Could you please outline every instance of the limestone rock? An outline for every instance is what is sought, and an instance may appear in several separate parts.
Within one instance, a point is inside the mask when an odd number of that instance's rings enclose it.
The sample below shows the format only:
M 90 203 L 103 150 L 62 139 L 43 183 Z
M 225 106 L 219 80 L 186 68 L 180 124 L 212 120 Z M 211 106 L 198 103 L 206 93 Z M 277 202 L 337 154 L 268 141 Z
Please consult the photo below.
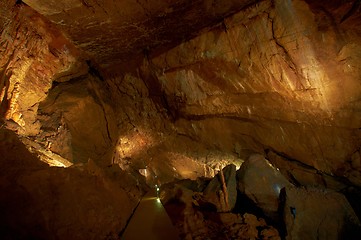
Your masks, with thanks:
M 286 225 L 286 240 L 307 239 L 359 239 L 361 232 L 361 225 L 359 220 L 355 214 L 352 208 L 346 199 L 342 194 L 332 191 L 307 188 L 286 187 L 284 193 L 284 221 Z
M 361 86 L 359 82 L 361 71 L 357 63 L 360 59 L 361 41 L 360 34 L 360 15 L 358 11 L 342 23 L 340 22 L 351 7 L 344 3 L 333 1 L 322 1 L 321 6 L 311 1 L 280 1 L 263 1 L 225 19 L 222 24 L 151 59 L 151 65 L 165 95 L 167 106 L 175 117 L 177 131 L 190 137 L 229 152 L 233 151 L 244 158 L 252 152 L 261 152 L 265 149 L 273 149 L 319 171 L 342 177 L 347 174 L 355 184 L 359 184 L 360 174 L 343 167 L 361 144 L 361 125 L 360 106 Z M 333 26 L 331 18 L 338 23 Z M 320 9 L 326 9 L 327 13 Z
M 50 90 L 46 98 L 39 104 L 38 117 L 42 131 L 36 136 L 36 140 L 44 145 L 50 150 L 59 154 L 65 157 L 68 156 L 70 161 L 76 163 L 86 163 L 90 157 L 101 165 L 107 165 L 111 163 L 111 155 L 113 152 L 112 144 L 117 140 L 117 130 L 115 116 L 110 99 L 106 90 L 102 89 L 103 84 L 98 77 L 88 74 L 81 78 L 75 79 L 70 83 L 60 83 Z
M 282 174 L 291 182 L 296 185 L 311 187 L 326 188 L 334 190 L 339 191 L 346 188 L 347 184 L 341 179 L 333 177 L 318 170 L 312 167 L 303 164 L 303 163 L 296 160 L 287 159 L 286 157 L 278 155 L 278 154 L 272 151 L 267 152 L 267 157 L 272 164 L 279 169 Z
M 245 194 L 259 207 L 261 208 L 268 217 L 274 218 L 278 219 L 279 200 L 279 196 L 281 189 L 287 186 L 291 186 L 291 183 L 274 167 L 263 156 L 258 154 L 255 154 L 250 156 L 248 160 L 243 163 L 241 167 L 237 172 L 237 186 L 240 191 Z
M 232 210 L 235 206 L 237 197 L 236 182 L 236 169 L 235 165 L 229 165 L 222 169 L 227 192 L 228 193 L 224 193 L 221 172 L 220 172 L 212 179 L 204 190 L 204 199 L 215 205 L 218 211 L 228 211 Z M 228 208 L 226 207 L 228 203 Z
M 119 63 L 124 64 L 123 68 L 128 69 L 130 60 L 137 59 L 143 54 L 148 54 L 149 50 L 158 47 L 171 46 L 175 43 L 188 38 L 208 25 L 232 12 L 242 8 L 254 2 L 254 0 L 232 0 L 224 2 L 202 0 L 195 2 L 183 0 L 179 1 L 159 0 L 141 0 L 135 3 L 131 1 L 124 1 L 116 2 L 108 0 L 100 1 L 93 0 L 87 1 L 70 1 L 61 2 L 52 0 L 45 2 L 34 0 L 23 0 L 26 4 L 30 6 L 66 32 L 79 48 L 87 52 L 91 58 L 96 58 L 103 69 L 119 71 Z
M 122 174 L 120 169 L 116 170 L 104 169 L 97 166 L 91 161 L 87 164 L 80 166 L 74 166 L 67 168 L 50 167 L 43 163 L 34 155 L 29 152 L 14 133 L 0 128 L 0 191 L 4 193 L 0 195 L 0 230 L 2 239 L 23 239 L 27 238 L 38 239 L 118 239 L 118 235 L 125 226 L 128 219 L 144 192 L 141 186 L 137 186 L 137 181 Z
M 47 20 L 34 10 L 25 5 L 15 5 L 15 1 L 9 1 L 7 0 L 0 3 L 0 24 L 2 31 L 0 43 L 0 74 L 1 78 L 0 87 L 1 95 L 0 93 L 1 114 L 5 119 L 13 121 L 18 125 L 16 130 L 22 135 L 33 136 L 39 133 L 40 124 L 37 120 L 37 111 L 39 103 L 45 99 L 53 81 L 66 81 L 84 74 L 88 71 L 88 67 L 82 55 L 64 35 L 60 30 L 56 28 Z

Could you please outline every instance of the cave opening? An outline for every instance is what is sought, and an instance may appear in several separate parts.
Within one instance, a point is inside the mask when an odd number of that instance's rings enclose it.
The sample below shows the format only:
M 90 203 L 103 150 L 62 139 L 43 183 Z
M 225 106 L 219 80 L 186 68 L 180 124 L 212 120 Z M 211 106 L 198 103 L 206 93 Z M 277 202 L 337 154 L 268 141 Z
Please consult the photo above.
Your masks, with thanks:
M 198 1 L 122 1 L 70 0 L 66 1 L 4 0 L 0 2 L 0 99 L 1 103 L 0 138 L 0 188 L 0 233 L 3 239 L 272 239 L 358 239 L 361 233 L 361 86 L 361 1 L 256 0 Z

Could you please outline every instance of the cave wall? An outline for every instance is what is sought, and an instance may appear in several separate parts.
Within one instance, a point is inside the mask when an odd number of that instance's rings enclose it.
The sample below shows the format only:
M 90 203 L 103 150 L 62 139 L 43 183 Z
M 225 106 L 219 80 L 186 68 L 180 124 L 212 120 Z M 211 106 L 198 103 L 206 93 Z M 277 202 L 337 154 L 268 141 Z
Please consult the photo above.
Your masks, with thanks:
M 155 75 L 160 85 L 159 89 L 165 96 L 164 105 L 170 115 L 174 120 L 174 129 L 177 133 L 227 152 L 238 153 L 239 157 L 244 158 L 251 152 L 272 152 L 282 157 L 283 161 L 274 161 L 280 168 L 292 160 L 298 167 L 311 169 L 316 172 L 348 178 L 354 185 L 360 186 L 360 160 L 359 155 L 361 135 L 360 128 L 361 123 L 360 106 L 361 87 L 360 80 L 361 74 L 359 62 L 361 57 L 360 32 L 360 13 L 347 16 L 352 5 L 331 2 L 310 5 L 304 1 L 264 1 L 226 19 L 215 28 L 162 54 L 151 57 L 148 69 Z
M 0 138 L 1 172 L 1 190 L 10 194 L 0 196 L 0 209 L 5 213 L 0 230 L 7 236 L 16 233 L 19 238 L 24 236 L 69 238 L 76 235 L 117 238 L 140 198 L 144 184 L 136 169 L 149 169 L 148 184 L 155 184 L 179 178 L 195 178 L 201 176 L 214 176 L 215 170 L 231 163 L 239 165 L 253 153 L 263 153 L 291 181 L 302 185 L 323 186 L 341 191 L 348 185 L 361 187 L 361 161 L 360 154 L 361 132 L 361 83 L 360 6 L 350 1 L 263 1 L 245 8 L 249 1 L 237 5 L 235 1 L 209 19 L 208 24 L 225 17 L 221 22 L 197 36 L 165 51 L 166 47 L 150 48 L 192 36 L 185 32 L 173 39 L 164 24 L 150 37 L 146 34 L 123 50 L 121 45 L 113 45 L 106 39 L 98 39 L 90 46 L 93 35 L 77 40 L 77 32 L 67 32 L 71 25 L 53 20 L 65 12 L 49 16 L 51 22 L 28 6 L 9 0 L 0 2 L 0 101 L 1 105 Z M 120 59 L 111 59 L 113 54 L 141 60 L 136 68 L 127 63 L 118 67 L 126 71 L 103 74 L 97 66 L 118 66 Z M 165 33 L 163 40 L 148 46 L 147 41 L 157 37 L 157 33 Z M 39 162 L 39 156 L 47 163 L 71 168 L 51 168 Z M 160 18 L 166 23 L 172 16 L 172 9 Z M 19 141 L 19 137 L 37 156 L 31 155 Z M 104 44 L 109 44 L 109 49 L 96 59 Z M 189 25 L 197 16 L 195 11 L 190 11 Z M 93 16 L 102 23 L 107 14 Z M 245 9 L 225 18 L 228 13 L 241 8 Z M 196 1 L 195 7 L 212 1 Z M 194 30 L 199 30 L 207 24 L 199 23 Z M 95 9 L 86 6 L 88 16 Z M 68 217 L 75 213 L 69 228 Z M 157 19 L 158 11 L 155 7 L 153 19 Z M 130 30 L 124 27 L 118 33 Z M 111 52 L 112 47 L 121 50 Z M 95 24 L 94 35 L 99 26 Z M 61 2 L 48 1 L 56 5 Z M 354 198 L 356 206 L 359 198 Z
M 142 52 L 157 48 L 165 49 L 195 35 L 202 29 L 217 22 L 224 17 L 257 1 L 254 0 L 229 0 L 225 1 L 211 0 L 197 0 L 193 1 L 183 0 L 174 1 L 170 0 L 141 0 L 137 1 L 127 0 L 120 1 L 108 0 L 77 0 L 55 1 L 24 0 L 25 3 L 44 16 L 67 34 L 77 47 L 85 52 L 93 59 L 106 71 L 112 73 L 121 70 L 127 71 L 132 62 L 138 63 Z
M 65 81 L 75 76 L 80 75 L 87 71 L 87 67 L 80 59 L 80 54 L 66 38 L 55 28 L 41 16 L 29 7 L 22 5 L 17 5 L 12 1 L 1 1 L 1 10 L 1 55 L 0 65 L 1 73 L 1 112 L 6 120 L 11 120 L 20 126 L 19 133 L 27 135 L 35 135 L 39 130 L 39 123 L 37 122 L 36 115 L 39 102 L 44 100 L 51 86 L 53 81 Z
M 152 96 L 154 92 L 146 80 L 151 72 L 146 69 L 138 69 L 133 72 L 129 72 L 121 76 L 106 79 L 112 98 L 115 103 L 116 122 L 119 134 L 115 146 L 113 154 L 112 163 L 118 164 L 124 169 L 143 169 L 147 168 L 148 172 L 149 184 L 172 181 L 176 178 L 189 178 L 194 179 L 201 176 L 213 176 L 215 171 L 211 168 L 223 163 L 219 166 L 222 166 L 232 161 L 241 163 L 236 155 L 222 152 L 221 150 L 213 149 L 202 143 L 174 131 L 174 126 L 162 104 L 161 96 Z M 147 66 L 146 59 L 143 66 Z M 227 157 L 227 161 L 221 161 Z
M 126 71 L 102 76 L 85 52 L 80 52 L 74 45 L 80 46 L 76 35 L 64 35 L 59 29 L 66 32 L 68 24 L 54 21 L 61 13 L 47 14 L 45 6 L 40 13 L 50 18 L 50 22 L 29 7 L 9 0 L 2 2 L 1 24 L 2 28 L 1 49 L 1 107 L 6 126 L 24 137 L 28 145 L 46 155 L 54 154 L 64 162 L 85 162 L 92 158 L 100 164 L 118 163 L 138 169 L 153 164 L 155 172 L 167 172 L 167 179 L 212 174 L 209 168 L 232 162 L 238 165 L 252 153 L 257 152 L 267 154 L 275 164 L 289 174 L 296 176 L 295 168 L 325 175 L 343 177 L 360 186 L 360 68 L 358 63 L 360 59 L 360 13 L 351 3 L 321 2 L 317 4 L 304 1 L 262 1 L 226 18 L 210 30 L 165 52 L 158 49 L 134 52 L 131 58 L 142 58 L 136 53 L 144 52 L 142 63 L 135 69 L 130 65 L 118 66 Z M 244 8 L 249 2 L 234 7 L 233 3 L 224 9 Z M 90 50 L 96 55 L 98 43 Z M 214 20 L 226 15 L 226 10 L 218 15 Z M 35 1 L 28 1 L 37 9 Z M 189 172 L 189 166 L 198 169 Z
M 118 239 L 129 218 L 146 190 L 141 178 L 123 171 L 116 165 L 105 168 L 98 166 L 94 161 L 90 161 L 86 164 L 78 164 L 68 168 L 50 167 L 39 160 L 37 155 L 30 153 L 27 148 L 12 131 L 0 127 L 0 188 L 1 192 L 0 197 L 0 232 L 2 239 Z
M 47 161 L 53 165 L 68 166 L 73 163 L 86 162 L 90 159 L 96 160 L 100 164 L 109 164 L 113 147 L 117 132 L 113 111 L 106 87 L 98 73 L 87 59 L 64 35 L 60 30 L 42 16 L 29 7 L 23 4 L 15 4 L 15 1 L 1 1 L 1 25 L 2 30 L 0 47 L 1 55 L 0 65 L 1 83 L 1 115 L 7 128 L 17 132 L 24 142 Z

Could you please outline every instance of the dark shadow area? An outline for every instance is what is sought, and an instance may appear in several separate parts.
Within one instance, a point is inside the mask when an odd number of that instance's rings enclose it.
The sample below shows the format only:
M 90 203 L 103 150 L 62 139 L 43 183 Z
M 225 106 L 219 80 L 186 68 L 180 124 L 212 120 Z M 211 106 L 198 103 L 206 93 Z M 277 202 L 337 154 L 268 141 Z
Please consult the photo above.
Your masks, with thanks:
M 361 189 L 354 187 L 349 187 L 340 192 L 343 194 L 344 194 L 348 201 L 349 202 L 358 218 L 361 220 Z M 361 237 L 361 234 L 360 235 Z
M 263 217 L 265 218 L 266 217 L 261 209 L 250 199 L 244 194 L 237 190 L 237 199 L 235 207 L 233 211 L 235 213 L 243 214 L 246 213 L 251 213 L 257 216 Z

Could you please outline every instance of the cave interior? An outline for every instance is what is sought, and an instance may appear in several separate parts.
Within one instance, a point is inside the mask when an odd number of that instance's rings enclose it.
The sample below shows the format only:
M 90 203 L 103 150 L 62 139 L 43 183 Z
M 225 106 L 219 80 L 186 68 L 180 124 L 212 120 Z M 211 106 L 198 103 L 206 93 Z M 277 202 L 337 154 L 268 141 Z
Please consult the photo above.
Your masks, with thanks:
M 141 239 L 126 237 L 125 233 L 143 200 L 152 192 L 162 208 L 166 211 L 180 239 L 361 239 L 361 0 L 194 0 L 102 0 L 21 0 L 0 0 L 0 188 L 0 239 Z M 145 239 L 169 239 L 159 223 L 152 231 L 159 234 Z

